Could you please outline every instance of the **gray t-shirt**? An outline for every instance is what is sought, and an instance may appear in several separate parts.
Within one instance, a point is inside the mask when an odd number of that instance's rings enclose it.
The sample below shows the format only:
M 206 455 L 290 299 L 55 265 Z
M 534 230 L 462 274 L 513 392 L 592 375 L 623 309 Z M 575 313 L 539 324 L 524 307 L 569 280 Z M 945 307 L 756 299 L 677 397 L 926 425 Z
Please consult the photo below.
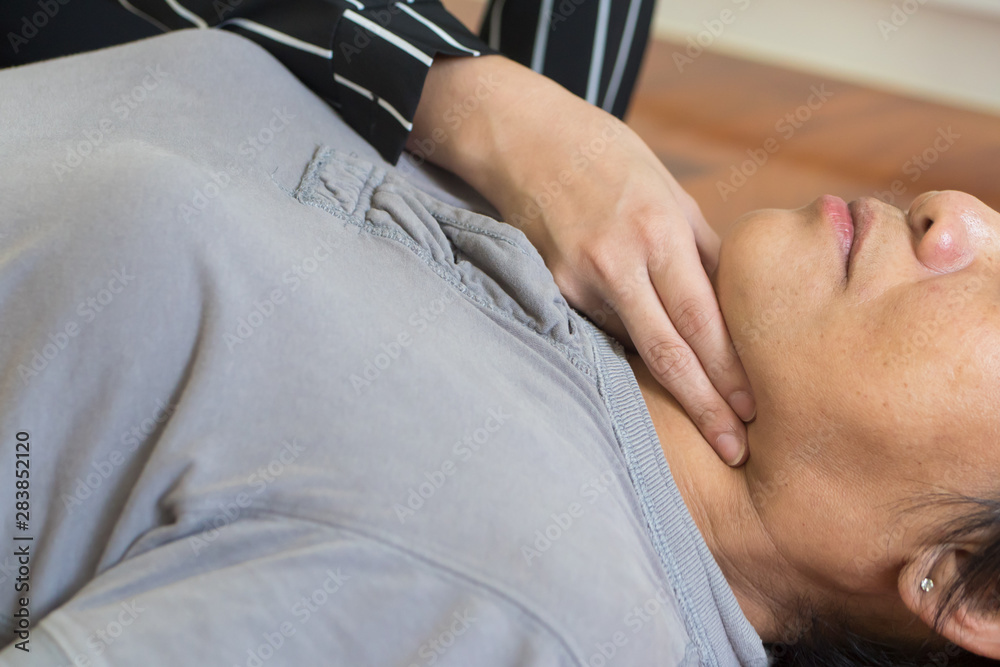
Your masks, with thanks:
M 565 303 L 539 255 L 517 229 L 452 204 L 475 197 L 431 169 L 389 168 L 323 104 L 257 45 L 229 33 L 186 31 L 87 55 L 0 72 L 0 360 L 0 415 L 3 551 L 0 555 L 0 621 L 14 632 L 30 621 L 30 634 L 3 634 L 2 665 L 474 665 L 765 665 L 764 652 L 683 504 L 668 469 L 641 394 L 619 347 Z M 26 467 L 25 503 L 16 507 L 11 482 Z M 415 189 L 407 176 L 450 203 Z

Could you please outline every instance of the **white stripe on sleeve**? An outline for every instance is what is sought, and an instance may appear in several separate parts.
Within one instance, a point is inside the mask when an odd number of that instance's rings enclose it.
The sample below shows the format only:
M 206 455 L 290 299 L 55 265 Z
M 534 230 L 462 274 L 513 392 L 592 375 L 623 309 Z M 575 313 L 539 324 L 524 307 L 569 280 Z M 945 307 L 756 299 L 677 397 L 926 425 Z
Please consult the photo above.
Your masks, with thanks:
M 428 67 L 432 65 L 433 59 L 427 54 L 400 37 L 390 32 L 374 22 L 360 15 L 349 9 L 345 9 L 343 17 L 348 19 L 364 28 L 407 53 L 424 64 Z
M 334 80 L 338 83 L 372 100 L 376 99 L 376 96 L 368 89 L 334 72 Z M 411 122 L 406 120 L 392 105 L 382 98 L 378 98 L 378 104 L 389 113 L 405 128 L 410 132 L 413 126 Z
M 499 50 L 500 46 L 502 11 L 505 0 L 494 0 L 494 4 L 492 9 L 490 21 L 490 27 L 489 46 L 495 50 Z
M 196 14 L 187 9 L 178 3 L 177 0 L 166 0 L 166 3 L 180 16 L 184 18 L 198 27 L 204 29 L 209 27 L 206 21 Z
M 355 91 L 356 92 L 373 100 L 374 96 L 371 91 L 336 73 L 334 73 L 334 80 L 338 83 Z
M 607 31 L 611 0 L 600 0 L 597 22 L 595 28 L 594 44 L 592 50 L 589 75 L 586 93 L 586 100 L 592 104 L 596 104 L 599 91 L 601 77 L 603 70 Z
M 626 65 L 634 36 L 639 10 L 641 6 L 641 0 L 630 0 L 630 3 L 625 25 L 608 88 L 605 95 L 602 107 L 606 111 L 610 112 L 614 106 L 620 85 L 624 75 L 624 69 Z
M 385 100 L 381 96 L 378 100 L 378 104 L 395 117 L 398 122 L 409 131 L 412 131 L 413 126 L 411 122 L 407 121 L 398 111 Z
M 332 50 L 322 48 L 251 20 L 240 18 L 233 18 L 217 25 L 221 27 L 227 25 L 235 25 L 273 40 L 303 51 L 308 52 L 326 59 L 332 59 L 333 55 Z
M 127 0 L 119 0 L 120 5 L 130 12 L 152 24 L 165 33 L 171 30 L 164 24 L 153 17 L 135 7 Z
M 475 56 L 479 56 L 480 52 L 476 50 L 468 48 L 458 42 L 450 35 L 434 23 L 424 17 L 414 10 L 402 3 L 396 1 L 395 5 L 431 30 L 447 43 L 454 47 L 462 50 Z
M 531 63 L 531 69 L 539 73 L 543 72 L 551 15 L 553 0 L 543 0 L 540 6 L 538 20 L 536 28 L 535 40 Z

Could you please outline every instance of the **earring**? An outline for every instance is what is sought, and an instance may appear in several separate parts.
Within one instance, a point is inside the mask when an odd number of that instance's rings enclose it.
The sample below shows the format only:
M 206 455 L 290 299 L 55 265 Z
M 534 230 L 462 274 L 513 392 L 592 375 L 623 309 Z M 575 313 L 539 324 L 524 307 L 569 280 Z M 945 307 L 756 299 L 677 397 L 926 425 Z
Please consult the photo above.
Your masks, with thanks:
M 934 588 L 934 584 L 933 580 L 926 576 L 920 583 L 920 587 L 923 592 L 928 593 Z

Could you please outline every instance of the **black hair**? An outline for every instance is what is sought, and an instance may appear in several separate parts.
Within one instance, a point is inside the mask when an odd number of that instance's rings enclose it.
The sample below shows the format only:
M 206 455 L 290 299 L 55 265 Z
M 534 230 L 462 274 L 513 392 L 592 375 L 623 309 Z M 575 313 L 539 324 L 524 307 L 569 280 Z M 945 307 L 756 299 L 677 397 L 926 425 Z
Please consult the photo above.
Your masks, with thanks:
M 985 666 L 1000 667 L 1000 662 L 978 656 L 940 638 L 920 643 L 901 643 L 865 636 L 852 629 L 846 619 L 838 619 L 812 612 L 800 617 L 798 638 L 786 643 L 774 643 L 767 646 L 774 667 L 978 667 Z M 934 495 L 919 505 L 951 505 L 964 509 L 962 515 L 933 536 L 937 544 L 967 544 L 975 546 L 961 552 L 955 581 L 942 592 L 935 620 L 936 629 L 955 610 L 963 606 L 982 614 L 1000 616 L 1000 498 L 986 499 L 957 496 Z

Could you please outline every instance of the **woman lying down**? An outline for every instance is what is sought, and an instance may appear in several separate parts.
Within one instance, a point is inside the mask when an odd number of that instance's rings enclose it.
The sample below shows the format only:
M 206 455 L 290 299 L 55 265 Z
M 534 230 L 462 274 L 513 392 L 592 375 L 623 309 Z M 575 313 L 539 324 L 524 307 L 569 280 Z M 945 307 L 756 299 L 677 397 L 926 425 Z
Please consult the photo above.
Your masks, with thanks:
M 798 210 L 751 212 L 726 237 L 713 284 L 758 400 L 747 465 L 728 468 L 643 365 L 565 303 L 539 256 L 517 229 L 427 195 L 370 155 L 333 114 L 291 77 L 248 93 L 231 82 L 280 72 L 270 56 L 239 37 L 180 34 L 4 74 L 4 116 L 24 119 L 5 129 L 0 191 L 3 252 L 0 262 L 3 476 L 31 467 L 3 499 L 8 547 L 0 605 L 10 625 L 2 665 L 278 665 L 631 666 L 768 664 L 765 642 L 778 662 L 815 665 L 978 664 L 968 652 L 1000 659 L 1000 351 L 1000 215 L 966 193 L 928 192 L 904 212 L 872 199 L 845 205 L 825 196 Z M 168 74 L 128 122 L 101 126 L 116 88 L 160 61 Z M 259 152 L 234 149 L 271 120 L 275 108 L 292 120 Z M 56 175 L 82 128 L 99 128 L 101 144 Z M 72 114 L 56 102 L 61 95 L 76 100 Z

